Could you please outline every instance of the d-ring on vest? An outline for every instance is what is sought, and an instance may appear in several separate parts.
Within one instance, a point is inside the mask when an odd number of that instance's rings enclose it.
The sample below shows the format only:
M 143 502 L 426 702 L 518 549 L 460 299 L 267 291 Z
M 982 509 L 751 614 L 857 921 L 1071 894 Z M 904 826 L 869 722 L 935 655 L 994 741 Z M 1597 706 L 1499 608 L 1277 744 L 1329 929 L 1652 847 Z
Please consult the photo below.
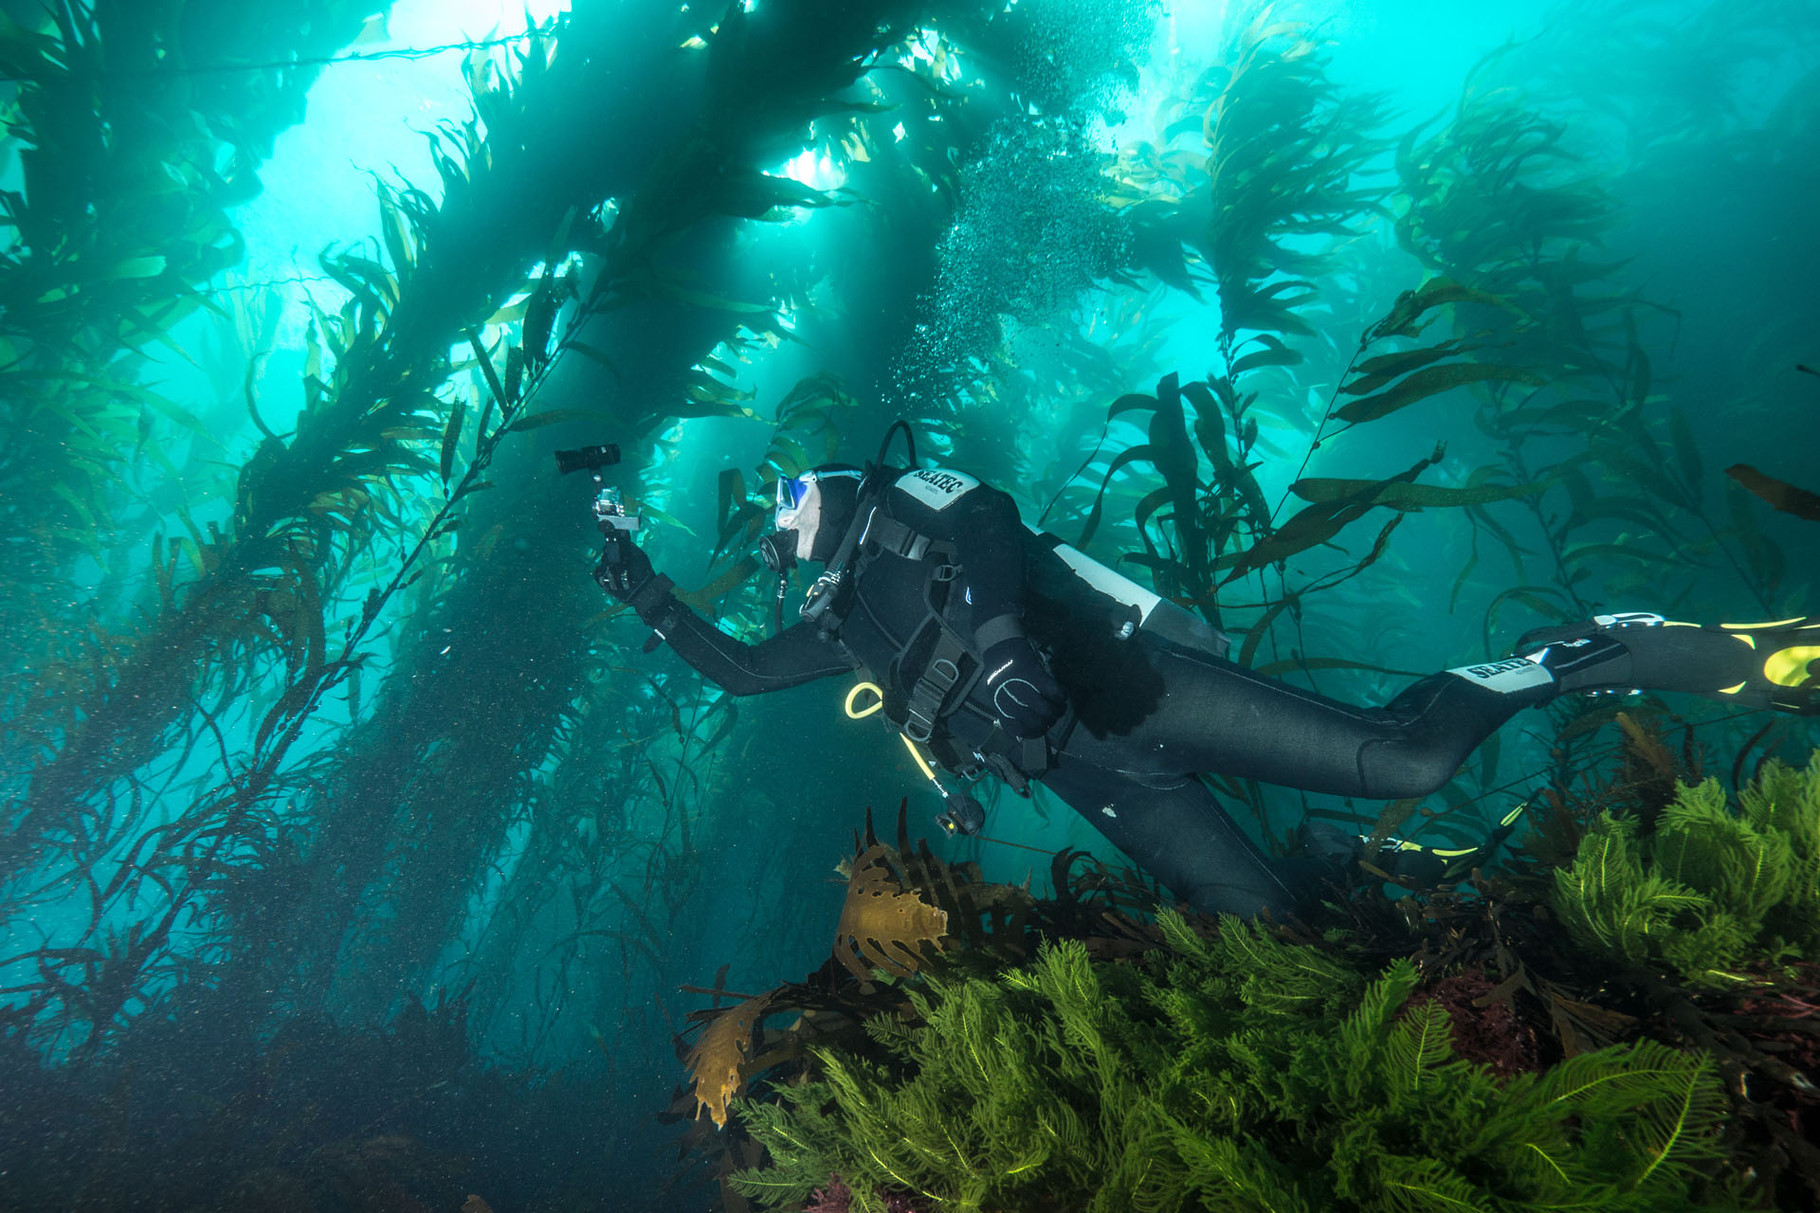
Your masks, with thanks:
M 938 602 L 938 595 L 961 575 L 952 544 L 919 533 L 879 508 L 873 513 L 863 536 L 861 558 L 866 561 L 888 553 L 915 561 L 933 560 L 925 585 L 925 616 L 906 638 L 892 634 L 875 616 L 872 623 L 895 644 L 890 673 L 897 674 L 910 653 L 926 648 L 929 654 L 907 694 L 902 720 L 892 720 L 906 737 L 928 749 L 944 769 L 971 779 L 989 767 L 1022 795 L 1030 777 L 1048 769 L 1051 755 L 1046 737 L 1013 740 L 1000 729 L 994 731 L 985 752 L 973 752 L 935 734 L 938 723 L 965 703 L 984 672 L 978 637 L 970 635 L 963 622 L 949 617 L 957 612 L 956 601 Z

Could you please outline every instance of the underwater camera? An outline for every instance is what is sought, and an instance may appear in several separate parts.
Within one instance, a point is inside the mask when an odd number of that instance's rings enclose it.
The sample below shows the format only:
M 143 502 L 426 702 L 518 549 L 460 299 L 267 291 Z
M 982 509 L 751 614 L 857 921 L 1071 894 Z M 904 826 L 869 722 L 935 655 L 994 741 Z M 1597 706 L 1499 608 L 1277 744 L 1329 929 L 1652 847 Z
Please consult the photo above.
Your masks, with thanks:
M 620 449 L 617 444 L 605 443 L 576 449 L 555 451 L 555 456 L 560 474 L 564 475 L 583 470 L 595 471 L 620 462 Z
M 609 487 L 600 489 L 593 502 L 593 514 L 600 533 L 611 540 L 621 536 L 628 536 L 642 528 L 642 518 L 627 512 L 620 489 Z M 605 443 L 585 447 L 554 452 L 560 474 L 565 475 L 578 471 L 593 471 L 596 485 L 601 482 L 600 469 L 619 463 L 621 455 L 618 444 Z

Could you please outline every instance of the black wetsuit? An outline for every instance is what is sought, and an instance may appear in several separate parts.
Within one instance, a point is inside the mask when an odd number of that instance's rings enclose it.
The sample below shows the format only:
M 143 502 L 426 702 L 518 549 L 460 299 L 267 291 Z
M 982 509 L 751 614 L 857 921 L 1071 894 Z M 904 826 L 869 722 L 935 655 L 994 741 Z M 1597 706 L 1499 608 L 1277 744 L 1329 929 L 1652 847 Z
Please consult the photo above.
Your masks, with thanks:
M 945 630 L 960 674 L 942 704 L 930 742 L 938 756 L 982 756 L 1015 784 L 1032 775 L 1073 807 L 1138 864 L 1185 900 L 1205 910 L 1245 914 L 1293 911 L 1331 869 L 1315 860 L 1269 860 L 1245 837 L 1198 776 L 1213 772 L 1330 794 L 1382 799 L 1425 795 L 1444 784 L 1467 754 L 1518 709 L 1544 696 L 1539 686 L 1498 687 L 1495 665 L 1422 678 L 1384 708 L 1358 708 L 1283 684 L 1208 652 L 1177 646 L 1141 630 L 1122 638 L 1131 611 L 1078 578 L 1054 550 L 1054 541 L 1025 529 L 1012 498 L 959 473 L 925 470 L 903 474 L 877 498 L 878 513 L 854 561 L 836 632 L 803 621 L 754 646 L 735 640 L 668 596 L 640 614 L 691 666 L 734 695 L 764 693 L 862 669 L 885 690 L 887 716 L 901 726 Z M 1007 616 L 1018 618 L 1067 692 L 1070 711 L 1035 751 L 1006 737 L 978 675 L 978 644 L 956 659 L 954 645 Z

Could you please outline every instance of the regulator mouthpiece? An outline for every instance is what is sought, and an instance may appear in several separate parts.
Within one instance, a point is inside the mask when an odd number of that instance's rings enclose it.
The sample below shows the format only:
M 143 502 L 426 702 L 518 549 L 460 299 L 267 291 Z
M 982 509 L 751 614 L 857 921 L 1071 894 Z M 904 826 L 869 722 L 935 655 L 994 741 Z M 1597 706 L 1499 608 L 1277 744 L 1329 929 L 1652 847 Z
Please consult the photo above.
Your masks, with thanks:
M 766 566 L 775 573 L 786 574 L 796 563 L 797 532 L 792 529 L 770 532 L 759 540 L 758 548 L 760 556 Z

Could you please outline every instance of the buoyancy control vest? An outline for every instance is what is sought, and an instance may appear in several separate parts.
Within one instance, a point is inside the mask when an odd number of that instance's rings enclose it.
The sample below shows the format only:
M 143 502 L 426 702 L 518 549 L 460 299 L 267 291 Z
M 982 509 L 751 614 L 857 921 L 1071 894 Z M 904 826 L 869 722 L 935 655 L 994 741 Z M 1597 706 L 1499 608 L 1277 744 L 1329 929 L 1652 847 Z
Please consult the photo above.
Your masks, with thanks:
M 1018 790 L 1048 767 L 1051 744 L 1063 744 L 1073 722 L 1071 711 L 1046 739 L 1014 740 L 1006 734 L 987 705 L 969 700 L 984 671 L 974 634 L 965 578 L 954 544 L 919 532 L 893 515 L 883 494 L 863 504 L 841 546 L 848 560 L 835 568 L 834 586 L 818 619 L 827 637 L 837 641 L 850 612 L 864 611 L 869 628 L 887 641 L 889 659 L 854 657 L 884 694 L 883 714 L 902 734 L 928 749 L 947 771 L 969 776 L 988 766 Z M 1025 526 L 1024 556 L 1030 598 L 1074 599 L 1069 625 L 1104 629 L 1119 646 L 1142 635 L 1179 647 L 1224 657 L 1230 645 L 1225 636 L 1203 620 L 1049 534 Z M 923 565 L 920 615 L 908 626 L 883 619 L 856 590 L 869 568 L 889 556 Z M 981 719 L 965 732 L 983 740 L 963 745 L 941 726 L 964 708 Z M 1061 603 L 1030 602 L 1027 612 L 1034 624 Z M 1056 640 L 1039 625 L 1031 640 L 1040 647 Z

